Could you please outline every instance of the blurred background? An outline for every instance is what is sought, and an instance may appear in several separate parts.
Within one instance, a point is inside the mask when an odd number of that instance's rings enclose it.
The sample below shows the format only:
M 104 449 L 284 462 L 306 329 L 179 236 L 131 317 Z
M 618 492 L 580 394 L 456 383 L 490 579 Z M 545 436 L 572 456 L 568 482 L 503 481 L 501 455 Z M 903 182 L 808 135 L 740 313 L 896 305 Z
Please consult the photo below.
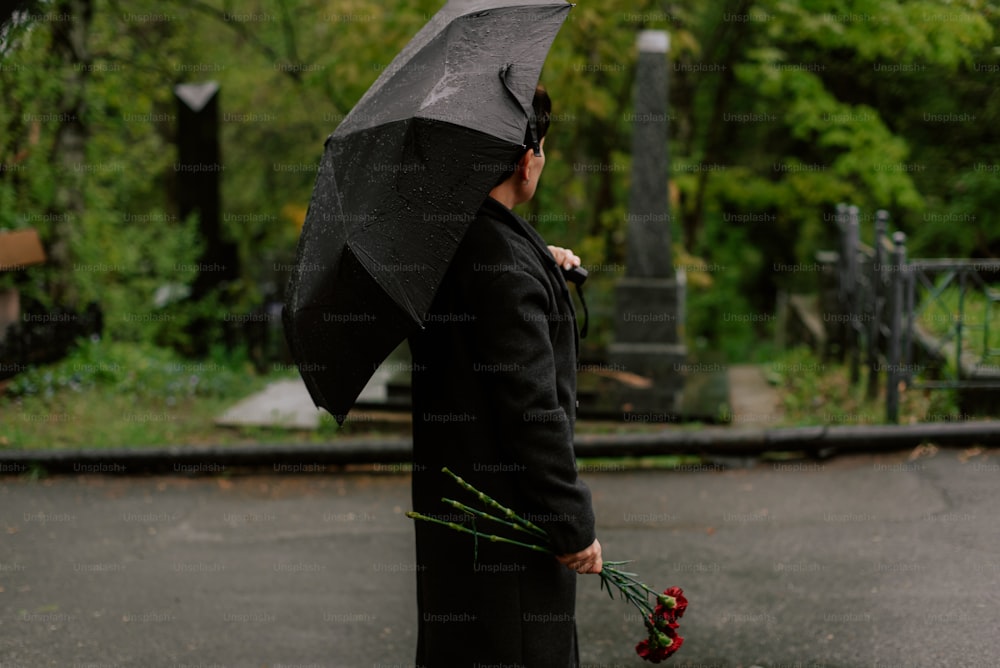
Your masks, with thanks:
M 293 437 L 261 432 L 220 432 L 211 421 L 227 406 L 276 379 L 297 376 L 284 344 L 278 315 L 325 139 L 402 47 L 444 3 L 440 0 L 375 1 L 55 0 L 15 3 L 5 11 L 0 47 L 0 230 L 36 233 L 45 261 L 0 266 L 6 333 L 0 347 L 0 447 L 218 442 Z M 789 294 L 820 291 L 817 253 L 842 247 L 834 208 L 842 201 L 859 207 L 860 238 L 872 239 L 876 209 L 889 211 L 892 231 L 905 231 L 909 257 L 996 259 L 1000 253 L 1000 15 L 997 3 L 977 0 L 604 1 L 578 3 L 555 42 L 541 77 L 556 106 L 539 195 L 521 211 L 550 243 L 573 248 L 590 269 L 591 332 L 585 353 L 596 360 L 613 335 L 613 286 L 624 273 L 637 31 L 662 28 L 670 33 L 669 105 L 673 262 L 688 275 L 683 335 L 696 361 L 764 364 L 785 397 L 788 421 L 814 422 L 817 396 L 844 422 L 881 421 L 883 411 L 848 383 L 845 367 L 818 350 L 793 346 L 776 314 Z M 220 209 L 214 224 L 185 208 L 177 85 L 217 83 Z M 935 393 L 904 398 L 903 420 L 960 414 L 962 408 L 947 394 Z M 326 420 L 318 431 L 294 437 L 324 439 L 342 430 Z

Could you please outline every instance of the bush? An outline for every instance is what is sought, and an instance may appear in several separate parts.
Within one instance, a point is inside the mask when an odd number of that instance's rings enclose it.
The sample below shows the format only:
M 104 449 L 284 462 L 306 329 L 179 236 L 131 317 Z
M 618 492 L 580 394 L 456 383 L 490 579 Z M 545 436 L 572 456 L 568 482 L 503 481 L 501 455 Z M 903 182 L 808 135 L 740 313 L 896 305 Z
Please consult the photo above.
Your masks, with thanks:
M 244 351 L 233 353 L 214 348 L 211 360 L 195 362 L 186 360 L 170 350 L 147 343 L 110 342 L 98 339 L 80 340 L 67 357 L 55 364 L 33 368 L 17 376 L 6 390 L 13 397 L 31 397 L 54 398 L 61 392 L 80 392 L 96 387 L 109 389 L 115 394 L 145 399 L 160 398 L 169 406 L 187 398 L 241 396 L 246 390 L 246 377 L 254 372 Z

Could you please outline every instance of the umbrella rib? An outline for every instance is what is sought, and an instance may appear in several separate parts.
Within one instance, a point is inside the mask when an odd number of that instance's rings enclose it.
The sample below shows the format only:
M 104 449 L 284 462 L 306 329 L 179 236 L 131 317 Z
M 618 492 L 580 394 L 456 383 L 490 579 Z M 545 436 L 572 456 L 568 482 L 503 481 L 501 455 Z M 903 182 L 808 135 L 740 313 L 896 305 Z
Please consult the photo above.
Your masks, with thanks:
M 393 299 L 402 309 L 408 313 L 415 323 L 420 324 L 421 319 L 405 290 L 399 290 L 404 303 L 400 303 L 397 299 Z M 360 258 L 364 257 L 368 262 L 377 263 L 378 259 L 363 248 L 355 246 L 348 241 L 348 246 L 353 253 Z M 375 273 L 373 273 L 365 262 L 359 262 L 375 283 L 379 285 L 384 284 Z

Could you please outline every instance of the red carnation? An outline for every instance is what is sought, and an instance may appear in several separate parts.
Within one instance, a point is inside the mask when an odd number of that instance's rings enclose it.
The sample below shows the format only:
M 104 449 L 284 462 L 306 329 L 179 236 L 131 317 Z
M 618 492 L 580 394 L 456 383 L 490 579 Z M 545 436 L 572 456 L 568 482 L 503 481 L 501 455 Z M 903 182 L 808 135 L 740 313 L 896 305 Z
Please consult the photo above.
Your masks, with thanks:
M 681 588 L 673 586 L 665 590 L 662 595 L 657 597 L 658 603 L 656 607 L 655 613 L 658 617 L 662 615 L 670 621 L 681 618 L 686 610 L 688 602 Z
M 675 598 L 675 613 L 678 618 L 682 617 L 688 605 L 688 601 L 684 595 L 683 591 L 680 587 L 672 586 L 663 592 L 668 596 Z
M 649 638 L 639 642 L 636 646 L 636 652 L 640 658 L 658 663 L 658 659 L 654 661 L 652 657 L 654 651 L 650 644 Z
M 676 629 L 680 626 L 676 621 L 672 610 L 663 607 L 658 605 L 654 611 L 648 618 L 650 623 L 647 627 L 651 625 L 656 629 L 662 631 L 669 629 Z
M 674 609 L 669 608 L 659 603 L 654 609 L 654 610 L 650 617 L 650 621 L 658 628 L 672 624 L 676 624 L 676 615 Z
M 680 636 L 675 636 L 672 638 L 673 642 L 668 648 L 665 648 L 663 658 L 666 659 L 673 655 L 677 651 L 678 651 L 684 642 L 684 638 Z
M 636 651 L 639 657 L 646 661 L 656 664 L 660 663 L 668 657 L 664 652 L 664 648 L 654 644 L 651 644 L 649 638 L 637 644 Z
M 648 639 L 644 640 L 637 644 L 636 649 L 638 656 L 644 660 L 657 664 L 669 658 L 682 646 L 684 639 L 676 634 L 675 628 L 668 628 L 665 633 L 653 631 Z

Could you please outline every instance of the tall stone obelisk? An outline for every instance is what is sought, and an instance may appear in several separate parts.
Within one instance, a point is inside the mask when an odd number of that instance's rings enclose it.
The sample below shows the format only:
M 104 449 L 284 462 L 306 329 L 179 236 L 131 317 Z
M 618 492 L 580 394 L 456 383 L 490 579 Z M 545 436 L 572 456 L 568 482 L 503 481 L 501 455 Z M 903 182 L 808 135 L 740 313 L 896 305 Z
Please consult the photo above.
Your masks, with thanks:
M 655 414 L 659 422 L 680 414 L 683 372 L 687 351 L 678 333 L 683 324 L 685 280 L 683 272 L 675 272 L 672 261 L 668 139 L 668 61 L 669 36 L 666 32 L 650 30 L 639 32 L 635 100 L 632 173 L 627 230 L 626 274 L 616 287 L 616 313 L 615 342 L 610 345 L 609 356 L 612 365 L 652 380 L 650 388 L 630 387 L 619 389 L 617 400 L 625 413 Z

